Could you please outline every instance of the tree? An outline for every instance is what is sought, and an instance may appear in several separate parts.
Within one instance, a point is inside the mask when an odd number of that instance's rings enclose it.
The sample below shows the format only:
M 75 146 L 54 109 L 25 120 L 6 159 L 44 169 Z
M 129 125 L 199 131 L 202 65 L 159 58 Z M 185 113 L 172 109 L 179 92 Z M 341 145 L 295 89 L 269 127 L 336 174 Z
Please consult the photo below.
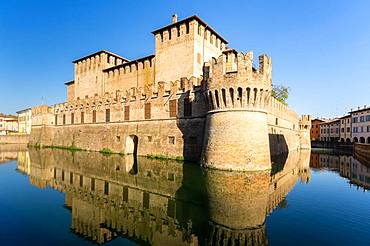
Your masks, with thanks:
M 280 85 L 273 85 L 272 90 L 272 96 L 276 98 L 277 100 L 286 105 L 287 105 L 286 99 L 287 100 L 288 98 L 290 89 L 291 88 Z

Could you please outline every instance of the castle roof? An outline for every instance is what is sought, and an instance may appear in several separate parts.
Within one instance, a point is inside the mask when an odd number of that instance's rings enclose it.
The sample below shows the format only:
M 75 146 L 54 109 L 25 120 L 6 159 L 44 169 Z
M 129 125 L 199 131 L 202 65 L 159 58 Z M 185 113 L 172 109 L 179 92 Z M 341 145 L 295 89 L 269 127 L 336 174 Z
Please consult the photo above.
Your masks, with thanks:
M 129 61 L 129 60 L 123 57 L 109 51 L 105 50 L 101 50 L 99 51 L 94 53 L 83 57 L 73 61 L 72 63 L 76 63 L 78 62 L 94 56 L 102 53 L 105 53 L 109 55 L 113 56 L 117 58 L 119 58 L 127 62 Z
M 155 55 L 150 55 L 148 56 L 144 56 L 146 57 L 139 58 L 135 60 L 130 61 L 125 63 L 105 69 L 104 68 L 103 72 L 113 71 L 112 70 L 127 66 L 141 62 L 145 61 L 146 60 L 151 59 L 155 57 Z
M 205 28 L 209 30 L 214 34 L 226 44 L 229 42 L 226 40 L 219 34 L 213 29 L 204 21 L 199 17 L 196 15 L 194 15 L 179 21 L 166 26 L 155 30 L 152 32 L 154 35 L 165 30 L 182 24 L 187 23 L 193 20 L 196 20 L 201 24 L 205 26 Z
M 76 82 L 73 80 L 63 83 L 68 86 L 69 85 L 74 84 Z

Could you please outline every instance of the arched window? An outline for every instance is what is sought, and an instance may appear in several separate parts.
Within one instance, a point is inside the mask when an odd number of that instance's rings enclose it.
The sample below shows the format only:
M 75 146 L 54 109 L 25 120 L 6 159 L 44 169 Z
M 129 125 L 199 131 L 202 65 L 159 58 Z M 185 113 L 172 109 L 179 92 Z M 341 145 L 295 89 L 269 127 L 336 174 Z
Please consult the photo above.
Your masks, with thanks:
M 358 142 L 358 138 L 356 137 L 354 137 L 353 142 L 357 143 Z
M 364 137 L 360 137 L 360 143 L 365 143 L 365 138 Z

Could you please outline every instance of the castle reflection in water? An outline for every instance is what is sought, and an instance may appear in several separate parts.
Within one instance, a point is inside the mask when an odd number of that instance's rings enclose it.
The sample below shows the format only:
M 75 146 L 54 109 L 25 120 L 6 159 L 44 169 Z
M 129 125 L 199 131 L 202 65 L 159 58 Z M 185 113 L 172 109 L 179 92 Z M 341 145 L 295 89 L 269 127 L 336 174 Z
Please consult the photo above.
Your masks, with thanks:
M 277 159 L 273 171 L 253 172 L 229 172 L 213 170 L 203 170 L 197 165 L 166 160 L 153 160 L 139 157 L 136 162 L 129 156 L 110 155 L 106 156 L 99 153 L 85 152 L 71 152 L 62 150 L 42 149 L 30 149 L 18 154 L 17 170 L 29 176 L 30 183 L 40 188 L 51 187 L 65 194 L 65 207 L 71 211 L 71 230 L 78 235 L 99 244 L 105 243 L 117 237 L 124 237 L 141 244 L 164 245 L 268 245 L 267 239 L 265 221 L 268 214 L 283 201 L 289 192 L 299 180 L 304 183 L 310 180 L 310 152 L 292 152 L 287 156 Z

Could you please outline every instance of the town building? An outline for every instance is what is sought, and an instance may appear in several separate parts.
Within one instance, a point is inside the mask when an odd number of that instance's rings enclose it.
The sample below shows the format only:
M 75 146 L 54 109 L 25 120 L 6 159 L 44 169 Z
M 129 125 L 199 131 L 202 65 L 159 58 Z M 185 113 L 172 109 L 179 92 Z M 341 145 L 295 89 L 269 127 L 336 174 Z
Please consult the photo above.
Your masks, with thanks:
M 370 143 L 370 107 L 363 106 L 365 107 L 361 108 L 356 109 L 358 110 L 352 111 L 350 112 L 352 120 L 352 142 L 366 143 Z
M 6 135 L 12 133 L 16 133 L 18 130 L 18 120 L 16 116 L 11 115 L 7 115 L 0 113 L 0 135 Z
M 18 116 L 18 129 L 19 133 L 29 134 L 31 133 L 32 121 L 32 112 L 31 108 L 29 108 L 27 109 L 21 110 L 17 112 Z
M 324 122 L 325 122 L 324 120 L 316 118 L 316 119 L 311 120 L 311 126 L 310 137 L 311 141 L 319 141 L 321 140 L 320 135 L 320 125 Z
M 271 168 L 271 156 L 294 150 L 310 149 L 310 135 L 311 119 L 307 114 L 300 117 L 292 110 L 272 96 L 272 59 L 264 54 L 258 56 L 259 67 L 253 66 L 253 52 L 241 53 L 226 46 L 228 42 L 209 25 L 197 16 L 192 16 L 179 21 L 174 14 L 171 24 L 153 31 L 155 42 L 155 53 L 132 61 L 114 53 L 104 50 L 85 56 L 74 61 L 74 79 L 66 83 L 67 89 L 67 102 L 49 106 L 44 105 L 32 108 L 32 129 L 30 137 L 30 145 L 67 146 L 76 146 L 82 149 L 97 151 L 107 148 L 114 152 L 130 155 L 165 155 L 169 157 L 197 161 L 208 167 L 227 170 L 263 170 Z
M 334 119 L 327 121 L 320 124 L 320 135 L 321 141 L 334 142 L 338 142 L 339 140 L 340 135 L 339 131 L 340 125 L 340 119 Z
M 344 116 L 339 118 L 340 120 L 340 132 L 339 136 L 341 144 L 342 143 L 345 143 L 343 142 L 349 143 L 351 142 L 352 130 L 351 124 L 352 120 L 351 119 L 351 115 L 346 115 Z

